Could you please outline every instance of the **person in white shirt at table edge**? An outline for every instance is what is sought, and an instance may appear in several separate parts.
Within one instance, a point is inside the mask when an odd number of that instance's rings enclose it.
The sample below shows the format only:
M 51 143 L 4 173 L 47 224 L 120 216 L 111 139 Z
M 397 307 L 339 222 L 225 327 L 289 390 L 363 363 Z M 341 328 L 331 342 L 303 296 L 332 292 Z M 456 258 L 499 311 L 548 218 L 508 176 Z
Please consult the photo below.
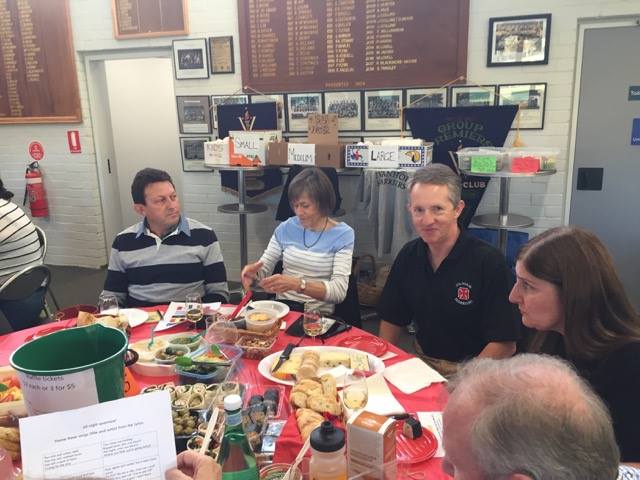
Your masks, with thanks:
M 213 230 L 199 222 L 181 215 L 180 203 L 172 180 L 167 172 L 151 168 L 145 168 L 137 173 L 132 183 L 131 190 L 135 211 L 143 217 L 142 221 L 128 228 L 116 236 L 113 243 L 103 293 L 115 294 L 121 306 L 136 307 L 148 307 L 173 301 L 184 302 L 187 294 L 199 292 L 204 302 L 227 302 L 229 297 L 225 267 L 219 243 Z
M 514 354 L 520 334 L 520 321 L 516 311 L 508 300 L 513 278 L 503 254 L 496 248 L 466 233 L 458 224 L 458 218 L 465 207 L 461 197 L 461 178 L 444 164 L 432 164 L 415 172 L 409 184 L 409 210 L 418 238 L 407 243 L 396 257 L 377 307 L 377 313 L 381 320 L 379 336 L 393 343 L 397 341 L 403 328 L 413 320 L 417 328 L 415 346 L 418 355 L 446 377 L 456 371 L 458 362 L 474 357 L 506 358 Z
M 275 230 L 266 249 L 258 262 L 248 264 L 242 269 L 241 278 L 244 289 L 249 289 L 254 280 L 260 280 L 260 286 L 268 292 L 277 294 L 277 298 L 308 304 L 324 315 L 332 315 L 335 305 L 342 302 L 346 296 L 354 246 L 354 230 L 344 222 L 337 222 L 329 217 L 335 207 L 336 199 L 333 187 L 328 177 L 317 167 L 306 168 L 293 179 L 289 186 L 288 195 L 295 216 L 281 223 Z M 279 260 L 283 261 L 283 274 L 272 274 L 274 267 Z

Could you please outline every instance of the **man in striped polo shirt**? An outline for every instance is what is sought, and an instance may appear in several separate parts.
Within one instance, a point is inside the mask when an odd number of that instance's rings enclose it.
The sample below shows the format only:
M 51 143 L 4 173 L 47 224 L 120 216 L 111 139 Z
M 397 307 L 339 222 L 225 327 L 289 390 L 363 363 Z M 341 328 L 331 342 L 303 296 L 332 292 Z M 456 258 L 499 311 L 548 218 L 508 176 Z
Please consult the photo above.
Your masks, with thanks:
M 135 307 L 155 305 L 172 301 L 184 302 L 186 294 L 199 292 L 205 302 L 228 301 L 228 290 L 225 267 L 219 243 L 213 230 L 199 222 L 181 215 L 179 200 L 169 173 L 151 168 L 145 168 L 137 173 L 131 186 L 134 208 L 145 219 L 117 235 L 113 244 L 103 293 L 112 293 L 116 295 L 121 306 Z

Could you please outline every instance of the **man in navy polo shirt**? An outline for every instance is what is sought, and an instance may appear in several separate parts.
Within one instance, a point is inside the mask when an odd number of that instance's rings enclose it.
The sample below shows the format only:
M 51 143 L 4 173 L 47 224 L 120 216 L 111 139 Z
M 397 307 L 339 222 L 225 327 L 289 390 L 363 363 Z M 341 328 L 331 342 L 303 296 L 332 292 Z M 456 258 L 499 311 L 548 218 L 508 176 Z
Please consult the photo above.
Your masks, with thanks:
M 377 308 L 378 314 L 381 319 L 380 336 L 393 343 L 397 341 L 403 328 L 413 320 L 416 326 L 416 350 L 419 355 L 445 376 L 456 372 L 458 362 L 474 357 L 506 358 L 514 354 L 519 336 L 520 321 L 508 298 L 512 283 L 512 276 L 500 251 L 494 247 L 463 232 L 457 221 L 464 207 L 461 197 L 460 177 L 445 165 L 433 164 L 416 172 L 409 184 L 409 210 L 418 238 L 407 243 L 395 259 Z
M 132 307 L 157 305 L 173 301 L 184 302 L 188 293 L 199 293 L 205 302 L 228 301 L 228 290 L 226 272 L 219 243 L 213 230 L 199 222 L 181 215 L 180 203 L 172 180 L 167 172 L 151 168 L 145 168 L 137 173 L 131 187 L 135 210 L 144 220 L 119 233 L 113 242 L 105 285 L 103 293 L 114 293 L 120 305 Z

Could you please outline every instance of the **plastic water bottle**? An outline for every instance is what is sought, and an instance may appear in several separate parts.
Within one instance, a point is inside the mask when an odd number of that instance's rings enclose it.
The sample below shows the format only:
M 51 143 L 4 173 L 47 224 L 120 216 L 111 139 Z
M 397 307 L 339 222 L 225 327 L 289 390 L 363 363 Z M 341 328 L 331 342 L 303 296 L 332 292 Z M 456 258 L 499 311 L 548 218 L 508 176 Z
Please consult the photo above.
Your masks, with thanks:
M 310 438 L 311 450 L 312 454 L 309 467 L 310 480 L 347 480 L 347 464 L 345 454 L 345 433 L 342 429 L 335 427 L 328 421 L 324 421 L 321 426 L 312 431 Z
M 222 472 L 222 480 L 259 480 L 259 473 L 255 456 L 250 446 L 242 425 L 242 416 L 241 412 L 242 402 L 240 395 L 233 394 L 224 397 L 224 407 L 226 415 L 225 429 L 219 453 L 218 462 L 221 466 Z

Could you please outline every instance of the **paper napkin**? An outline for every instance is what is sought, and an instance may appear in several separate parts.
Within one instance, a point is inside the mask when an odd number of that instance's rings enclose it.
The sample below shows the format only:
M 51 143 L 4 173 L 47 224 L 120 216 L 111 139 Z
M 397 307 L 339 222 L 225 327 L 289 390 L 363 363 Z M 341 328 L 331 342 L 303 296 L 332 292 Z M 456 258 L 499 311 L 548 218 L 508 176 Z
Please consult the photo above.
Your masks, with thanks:
M 417 412 L 418 418 L 422 426 L 428 429 L 436 436 L 438 443 L 438 448 L 434 456 L 435 458 L 443 457 L 445 453 L 443 443 L 443 427 L 442 412 Z
M 408 360 L 398 363 L 386 368 L 383 373 L 384 377 L 401 391 L 406 394 L 410 394 L 427 387 L 433 383 L 446 382 L 445 378 L 418 358 L 415 357 Z
M 381 373 L 377 373 L 367 378 L 368 400 L 365 410 L 381 415 L 387 415 L 406 412 L 405 410 L 393 395 Z

